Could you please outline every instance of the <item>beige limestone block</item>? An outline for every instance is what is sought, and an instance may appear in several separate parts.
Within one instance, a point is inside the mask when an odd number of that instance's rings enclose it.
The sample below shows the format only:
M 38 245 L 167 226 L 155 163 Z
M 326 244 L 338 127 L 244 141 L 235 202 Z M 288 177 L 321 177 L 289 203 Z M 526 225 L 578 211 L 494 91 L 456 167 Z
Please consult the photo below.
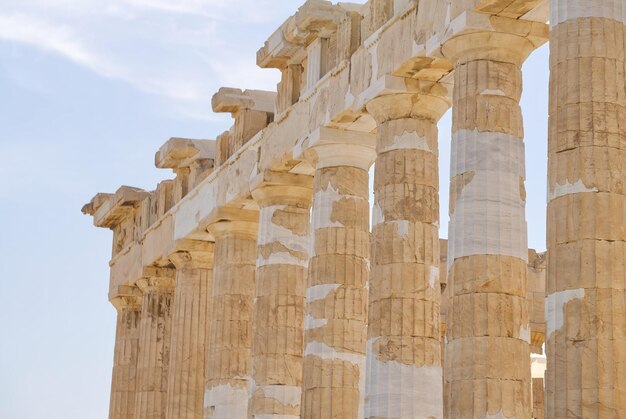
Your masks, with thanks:
M 365 411 L 365 418 L 443 418 L 443 398 L 440 332 L 439 232 L 438 167 L 438 140 L 437 121 L 449 106 L 447 98 L 417 94 L 395 94 L 378 97 L 369 103 L 367 109 L 378 122 L 377 156 L 374 189 L 375 200 L 372 227 L 372 269 L 369 286 L 369 309 Z
M 310 149 L 316 168 L 313 192 L 312 227 L 313 242 L 306 293 L 306 324 L 304 357 L 302 418 L 363 418 L 367 309 L 367 285 L 369 269 L 369 236 L 368 169 L 375 157 L 372 138 L 364 135 L 360 144 L 341 143 L 341 139 L 348 133 L 336 133 L 334 143 L 326 138 L 320 138 Z
M 529 250 L 528 279 L 527 297 L 529 304 L 529 313 L 531 333 L 531 352 L 534 354 L 544 354 L 543 346 L 545 342 L 545 334 L 546 330 L 545 323 L 545 300 L 546 278 L 546 252 L 542 253 L 538 253 L 533 250 Z
M 217 165 L 221 165 L 226 160 L 236 153 L 253 137 L 273 121 L 277 94 L 274 92 L 254 90 L 243 90 L 232 88 L 223 87 L 212 97 L 212 107 L 214 112 L 221 113 L 230 113 L 234 119 L 234 124 L 226 135 L 222 135 L 218 139 Z
M 263 173 L 253 191 L 253 195 L 260 208 L 256 281 L 252 335 L 252 380 L 249 389 L 248 417 L 265 419 L 291 417 L 300 417 L 300 406 L 302 391 L 302 378 L 305 318 L 305 295 L 310 243 L 310 210 L 312 198 L 312 177 L 282 173 Z
M 137 285 L 143 293 L 142 310 L 140 324 L 139 353 L 137 368 L 137 385 L 134 418 L 139 419 L 164 419 L 166 414 L 167 386 L 171 330 L 171 305 L 175 281 L 175 270 L 168 268 L 147 267 Z
M 365 38 L 367 38 L 387 22 L 394 14 L 394 0 L 370 0 L 365 7 L 367 7 L 365 13 L 365 17 L 362 22 L 362 32 Z
M 171 311 L 171 337 L 166 418 L 177 419 L 202 419 L 205 383 L 208 331 L 209 299 L 211 292 L 214 244 L 209 242 L 195 241 L 188 240 L 178 244 L 177 249 L 169 258 L 176 268 L 176 283 Z
M 252 323 L 257 247 L 256 239 L 258 231 L 258 213 L 254 211 L 235 210 L 210 225 L 209 229 L 215 238 L 215 256 L 212 291 L 210 301 L 209 336 L 206 366 L 206 385 L 204 397 L 204 418 L 220 419 L 237 418 L 245 418 L 247 414 L 248 398 L 247 390 L 251 373 Z
M 276 111 L 276 115 L 280 115 L 292 106 L 293 104 L 298 102 L 300 96 L 303 73 L 303 69 L 302 65 L 296 64 L 285 65 L 281 70 L 281 80 L 277 87 Z
M 146 227 L 141 221 L 144 202 L 149 201 L 150 192 L 137 188 L 126 186 L 122 186 L 113 194 L 99 193 L 87 204 L 82 207 L 82 213 L 93 216 L 93 221 L 95 226 L 112 230 L 113 234 L 112 254 L 113 260 L 130 247 L 136 244 L 140 237 Z
M 497 32 L 462 33 L 446 42 L 441 51 L 455 63 L 448 261 L 450 303 L 446 319 L 447 337 L 444 374 L 445 418 L 483 418 L 490 417 L 528 419 L 532 415 L 530 371 L 530 339 L 529 308 L 527 296 L 527 271 L 528 255 L 525 213 L 525 168 L 523 120 L 519 104 L 522 88 L 521 66 L 536 44 L 521 36 Z
M 361 14 L 356 11 L 348 11 L 343 18 L 338 26 L 337 33 L 338 54 L 337 61 L 350 60 L 355 51 L 358 49 L 361 44 L 361 22 L 362 18 Z
M 626 85 L 624 47 L 626 36 L 626 6 L 623 1 L 601 0 L 585 4 L 560 0 L 552 0 L 552 10 L 549 151 L 548 253 L 546 295 L 546 418 L 626 418 L 626 192 L 624 185 L 626 162 Z
M 230 131 L 226 131 L 216 137 L 216 145 L 215 166 L 218 167 L 225 163 L 229 158 L 231 154 L 231 135 Z
M 533 419 L 544 419 L 545 415 L 544 414 L 545 407 L 544 404 L 544 378 L 532 378 L 532 388 L 533 410 Z
M 137 363 L 139 352 L 139 336 L 141 313 L 141 291 L 135 287 L 123 286 L 118 288 L 110 294 L 110 299 L 117 311 L 117 320 L 112 379 L 109 415 L 109 419 L 134 419 L 134 412 L 136 392 Z
M 163 145 L 155 155 L 155 166 L 159 168 L 171 168 L 176 175 L 174 182 L 173 201 L 176 203 L 182 200 L 187 194 L 191 190 L 198 185 L 200 181 L 207 177 L 213 169 L 216 155 L 216 142 L 211 140 L 196 140 L 181 138 L 171 138 Z
M 525 15 L 536 7 L 544 0 L 473 0 L 476 5 L 476 10 L 481 12 L 510 18 L 517 19 Z

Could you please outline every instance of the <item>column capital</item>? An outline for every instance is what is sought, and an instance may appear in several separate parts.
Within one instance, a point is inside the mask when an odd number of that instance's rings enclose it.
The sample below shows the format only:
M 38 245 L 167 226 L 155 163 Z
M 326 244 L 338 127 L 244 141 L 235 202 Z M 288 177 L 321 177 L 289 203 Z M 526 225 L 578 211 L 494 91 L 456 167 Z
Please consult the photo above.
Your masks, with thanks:
M 418 118 L 429 119 L 437 122 L 451 106 L 451 101 L 449 90 L 446 86 L 439 83 L 431 83 L 418 91 L 410 91 L 386 94 L 376 97 L 367 103 L 366 108 L 369 114 L 380 124 L 388 121 L 409 118 Z M 417 79 L 412 81 L 419 82 Z
M 130 309 L 141 310 L 141 304 L 142 291 L 136 286 L 131 286 L 123 285 L 114 287 L 109 293 L 109 300 L 116 309 L 117 311 L 121 311 L 125 309 Z
M 272 205 L 292 205 L 305 208 L 310 207 L 312 200 L 313 176 L 294 174 L 286 172 L 265 171 L 252 180 L 250 187 L 253 197 L 261 207 Z
M 209 216 L 209 225 L 207 229 L 215 238 L 227 236 L 232 234 L 243 235 L 255 239 L 257 238 L 258 233 L 259 211 L 241 209 L 228 207 L 222 207 L 214 210 Z
M 544 330 L 532 330 L 532 324 L 531 327 L 531 335 L 530 339 L 531 353 L 538 354 L 543 354 L 543 346 L 545 343 L 545 325 L 543 326 Z
M 441 51 L 442 55 L 457 65 L 466 62 L 479 59 L 507 62 L 516 64 L 520 67 L 529 55 L 547 41 L 549 37 L 549 25 L 539 22 L 533 22 L 469 12 L 458 17 L 450 26 L 463 28 L 441 44 Z
M 214 243 L 212 242 L 199 240 L 189 240 L 186 239 L 177 241 L 173 253 L 169 255 L 169 259 L 177 269 L 193 269 L 197 268 L 210 269 L 213 267 L 214 255 Z
M 367 171 L 376 159 L 376 136 L 370 133 L 338 129 L 322 127 L 309 135 L 304 141 L 301 146 L 305 157 L 308 160 L 318 169 L 330 167 L 345 166 L 356 167 Z
M 173 268 L 150 266 L 144 268 L 142 277 L 136 283 L 137 287 L 144 293 L 156 290 L 173 291 L 175 284 L 175 269 Z

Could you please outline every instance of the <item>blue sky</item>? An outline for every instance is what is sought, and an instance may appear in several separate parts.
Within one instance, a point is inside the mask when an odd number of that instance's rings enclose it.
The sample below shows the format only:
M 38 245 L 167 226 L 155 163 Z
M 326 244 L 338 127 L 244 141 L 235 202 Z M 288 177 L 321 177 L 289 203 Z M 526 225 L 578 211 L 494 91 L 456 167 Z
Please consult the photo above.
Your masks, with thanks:
M 295 11 L 300 0 L 0 0 L 0 157 L 0 232 L 0 329 L 0 417 L 14 419 L 42 417 L 49 419 L 105 419 L 107 415 L 116 313 L 107 301 L 111 232 L 94 228 L 89 217 L 81 215 L 80 208 L 97 192 L 112 192 L 124 184 L 150 189 L 172 173 L 153 167 L 154 152 L 170 137 L 213 138 L 230 126 L 230 116 L 211 114 L 210 97 L 221 86 L 274 90 L 278 72 L 255 67 L 255 52 L 284 19 Z M 525 67 L 524 115 L 526 122 L 528 211 L 530 246 L 545 249 L 545 229 L 548 54 L 546 46 L 531 56 Z M 440 122 L 442 235 L 447 235 L 450 113 Z

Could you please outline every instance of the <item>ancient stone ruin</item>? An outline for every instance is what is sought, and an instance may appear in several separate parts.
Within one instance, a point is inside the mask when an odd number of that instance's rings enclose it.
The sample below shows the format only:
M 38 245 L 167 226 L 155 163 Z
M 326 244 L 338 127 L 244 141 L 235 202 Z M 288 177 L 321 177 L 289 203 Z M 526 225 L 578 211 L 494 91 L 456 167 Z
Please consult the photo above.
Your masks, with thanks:
M 82 211 L 93 216 L 95 225 L 113 230 L 109 299 L 118 311 L 110 410 L 111 419 L 458 418 L 626 418 L 626 131 L 625 48 L 626 0 L 371 0 L 365 5 L 309 0 L 270 36 L 257 55 L 257 65 L 283 73 L 276 92 L 223 88 L 213 97 L 213 111 L 231 113 L 235 124 L 214 141 L 172 138 L 156 153 L 156 167 L 172 169 L 176 176 L 150 191 L 124 186 L 114 193 L 96 195 Z M 524 132 L 521 110 L 522 65 L 530 53 L 549 40 L 551 53 L 547 256 L 527 249 Z M 438 121 L 450 107 L 453 114 L 449 241 L 439 240 Z M 370 204 L 369 169 L 375 162 L 374 202 Z

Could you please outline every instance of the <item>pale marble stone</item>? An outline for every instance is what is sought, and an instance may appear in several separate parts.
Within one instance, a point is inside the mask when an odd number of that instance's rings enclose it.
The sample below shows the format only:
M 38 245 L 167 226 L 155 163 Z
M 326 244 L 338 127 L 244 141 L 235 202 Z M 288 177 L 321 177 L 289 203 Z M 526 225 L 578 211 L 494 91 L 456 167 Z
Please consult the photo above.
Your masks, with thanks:
M 530 417 L 543 408 L 542 387 L 546 388 L 547 417 L 573 416 L 589 418 L 626 416 L 622 395 L 626 389 L 624 269 L 624 173 L 626 149 L 621 123 L 625 101 L 624 52 L 624 3 L 620 0 L 582 1 L 549 0 L 369 0 L 365 5 L 308 0 L 269 37 L 256 56 L 259 67 L 279 69 L 282 78 L 275 92 L 221 88 L 212 99 L 213 111 L 231 113 L 233 126 L 213 141 L 171 138 L 156 153 L 155 166 L 173 170 L 175 177 L 148 191 L 126 186 L 111 194 L 98 194 L 83 208 L 97 226 L 113 230 L 110 297 L 118 312 L 110 418 L 269 418 Z M 551 36 L 553 54 L 549 178 L 548 257 L 527 251 L 525 207 L 523 125 L 519 108 L 522 62 Z M 439 242 L 437 120 L 453 105 L 454 119 L 449 243 Z M 549 358 L 545 384 L 534 376 L 531 402 L 530 352 L 541 353 L 546 338 Z M 196 262 L 197 245 L 215 248 L 214 266 Z M 373 220 L 369 212 L 368 169 L 376 161 Z

